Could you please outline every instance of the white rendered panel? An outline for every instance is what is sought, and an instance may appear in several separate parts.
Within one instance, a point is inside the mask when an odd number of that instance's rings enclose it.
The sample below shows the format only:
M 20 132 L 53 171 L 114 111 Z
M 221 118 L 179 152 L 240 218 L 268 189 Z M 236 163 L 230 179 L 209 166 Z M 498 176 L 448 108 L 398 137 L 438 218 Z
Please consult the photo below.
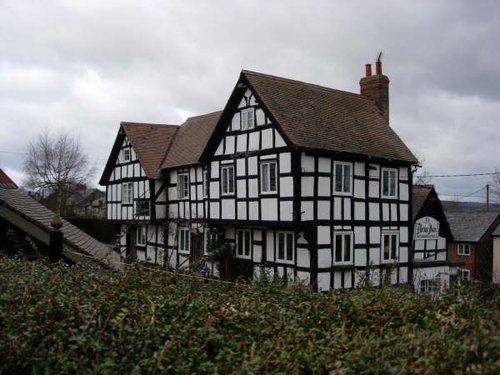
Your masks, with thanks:
M 219 205 L 217 202 L 210 202 L 210 217 L 213 219 L 218 219 L 220 218 Z
M 305 197 L 310 197 L 314 196 L 314 177 L 306 176 L 307 177 L 302 177 L 302 196 Z
M 259 138 L 260 132 L 255 131 L 250 133 L 249 134 L 249 151 L 255 151 L 259 150 Z
M 261 208 L 262 212 L 261 213 L 262 220 L 271 221 L 275 221 L 278 219 L 277 216 L 278 207 L 277 205 L 278 203 L 276 198 L 271 198 L 267 199 L 262 199 Z
M 334 200 L 334 220 L 341 220 L 342 218 L 342 211 L 341 198 L 337 197 L 335 197 Z
M 292 221 L 293 219 L 293 202 L 289 201 L 284 201 L 280 202 L 280 220 L 283 221 Z
M 356 266 L 365 266 L 367 265 L 366 250 L 367 249 L 355 249 L 355 255 L 354 257 Z
M 366 198 L 365 197 L 365 182 L 361 180 L 354 179 L 354 197 L 362 199 Z
M 330 220 L 330 214 L 331 214 L 330 210 L 330 206 L 331 204 L 329 200 L 325 200 L 323 201 L 319 200 L 317 203 L 317 209 L 318 219 L 321 220 Z
M 314 202 L 308 201 L 303 201 L 301 204 L 301 210 L 302 214 L 301 216 L 302 220 L 308 221 L 309 220 L 313 220 L 313 213 L 314 215 L 313 208 Z
M 301 163 L 302 171 L 305 172 L 314 172 L 314 157 L 312 156 L 307 155 L 304 153 L 302 153 L 301 156 Z
M 257 126 L 264 125 L 266 124 L 266 121 L 265 114 L 263 110 L 259 108 L 260 109 L 256 109 L 255 114 L 256 118 L 256 122 Z
M 257 175 L 258 173 L 258 171 L 257 164 L 258 166 L 257 157 L 253 156 L 248 158 L 248 171 L 247 175 Z
M 331 192 L 331 181 L 329 177 L 318 177 L 318 196 L 330 196 Z
M 246 151 L 247 145 L 247 134 L 239 134 L 237 137 L 237 149 L 236 147 L 237 152 L 242 152 Z
M 258 206 L 258 202 L 249 202 L 249 220 L 257 220 L 259 219 L 258 215 L 259 211 Z
M 372 198 L 378 198 L 379 196 L 379 182 L 377 181 L 369 181 L 369 197 Z
M 238 180 L 236 181 L 237 185 L 237 197 L 241 198 L 245 198 L 247 194 L 246 193 L 246 180 Z
M 268 149 L 273 148 L 273 135 L 272 137 L 273 129 L 268 128 L 270 129 L 266 129 L 262 130 L 262 138 L 261 143 L 262 141 L 261 148 L 262 149 Z
M 287 173 L 291 172 L 291 157 L 290 153 L 286 152 L 287 153 L 283 153 L 279 154 L 279 165 L 280 173 Z
M 286 143 L 279 133 L 276 129 L 274 129 L 275 139 L 275 147 L 277 148 L 281 147 L 285 147 L 286 145 Z
M 234 113 L 232 119 L 231 124 L 231 128 L 234 132 L 236 130 L 240 130 L 240 112 L 235 112 L 237 113 Z
M 331 173 L 331 159 L 323 157 L 319 157 L 318 160 L 318 171 L 322 173 Z
M 355 227 L 354 228 L 354 243 L 357 244 L 366 244 L 366 231 L 364 226 L 357 226 Z
M 380 220 L 379 209 L 379 204 L 377 203 L 369 203 L 369 220 L 376 221 Z
M 318 226 L 317 229 L 317 237 L 318 245 L 329 245 L 331 241 L 331 227 L 329 226 Z
M 211 169 L 210 167 L 211 173 L 211 178 L 215 179 L 219 178 L 219 162 L 215 161 L 213 162 L 211 162 Z
M 286 177 L 282 177 L 278 180 L 280 180 L 280 185 L 279 190 L 281 198 L 282 197 L 292 197 L 293 195 L 293 179 L 290 175 Z
M 246 202 L 238 202 L 237 215 L 238 220 L 248 220 Z
M 365 203 L 363 202 L 355 202 L 354 205 L 355 212 L 354 219 L 357 220 L 365 220 Z
M 235 219 L 235 200 L 233 199 L 229 199 L 225 198 L 227 199 L 222 199 L 222 214 L 221 219 L 228 219 L 230 220 Z
M 331 266 L 332 264 L 332 256 L 331 249 L 327 248 L 328 249 L 321 248 L 323 249 L 318 249 L 318 268 L 326 268 Z
M 329 291 L 330 289 L 330 273 L 324 272 L 319 272 L 318 275 L 318 290 L 321 291 Z

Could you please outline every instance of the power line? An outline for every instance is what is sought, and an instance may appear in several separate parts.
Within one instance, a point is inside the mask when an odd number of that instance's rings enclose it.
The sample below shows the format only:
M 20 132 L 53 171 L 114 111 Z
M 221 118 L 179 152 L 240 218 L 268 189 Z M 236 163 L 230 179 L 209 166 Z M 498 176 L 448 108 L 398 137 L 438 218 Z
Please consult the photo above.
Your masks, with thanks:
M 496 175 L 500 173 L 500 172 L 489 172 L 485 173 L 481 173 L 465 174 L 460 174 L 440 175 L 425 175 L 414 176 L 418 178 L 420 177 L 423 178 L 444 178 L 463 177 L 481 176 L 492 175 Z

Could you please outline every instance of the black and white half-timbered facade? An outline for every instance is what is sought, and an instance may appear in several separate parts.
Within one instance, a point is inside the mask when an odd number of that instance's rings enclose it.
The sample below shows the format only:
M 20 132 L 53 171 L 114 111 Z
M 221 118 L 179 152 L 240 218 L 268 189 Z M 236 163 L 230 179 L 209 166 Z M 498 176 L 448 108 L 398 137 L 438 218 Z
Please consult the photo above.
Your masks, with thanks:
M 454 239 L 443 208 L 434 187 L 430 185 L 413 185 L 413 216 L 414 222 L 412 248 L 413 257 L 412 278 L 415 291 L 419 293 L 430 293 L 434 295 L 438 295 L 453 286 L 458 272 L 459 263 L 450 261 L 448 255 L 448 243 Z
M 370 65 L 366 65 L 366 76 L 360 80 L 361 94 L 351 93 L 249 71 L 243 71 L 223 111 L 191 118 L 175 130 L 173 140 L 158 152 L 162 158 L 158 186 L 166 191 L 166 198 L 154 199 L 157 205 L 165 204 L 163 223 L 165 237 L 161 247 L 167 250 L 165 259 L 170 266 L 180 267 L 200 258 L 206 250 L 207 238 L 215 233 L 232 246 L 236 257 L 245 265 L 246 277 L 258 277 L 263 271 L 272 276 L 308 284 L 320 291 L 356 287 L 367 280 L 375 285 L 409 283 L 411 270 L 412 200 L 412 169 L 418 161 L 389 125 L 388 78 L 382 74 L 381 62 L 377 62 L 376 74 L 372 75 Z M 118 220 L 111 214 L 115 200 L 108 201 L 108 218 Z M 101 179 L 111 189 L 118 177 Z M 124 167 L 113 158 L 108 169 Z M 127 145 L 121 141 L 120 149 Z

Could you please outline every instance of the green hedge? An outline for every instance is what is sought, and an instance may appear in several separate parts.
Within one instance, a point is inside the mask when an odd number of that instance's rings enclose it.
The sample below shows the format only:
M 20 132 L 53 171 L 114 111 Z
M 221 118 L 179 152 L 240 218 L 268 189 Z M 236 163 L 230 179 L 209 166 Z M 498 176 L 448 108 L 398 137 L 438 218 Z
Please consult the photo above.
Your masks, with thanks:
M 98 273 L 63 264 L 49 265 L 42 261 L 30 262 L 0 256 L 0 372 L 5 374 L 24 373 L 96 373 L 100 374 L 185 373 L 229 374 L 284 373 L 396 374 L 401 373 L 443 374 L 456 373 L 498 373 L 500 369 L 500 299 L 496 293 L 482 300 L 474 290 L 463 291 L 436 301 L 398 289 L 366 289 L 327 295 L 312 293 L 301 287 L 284 288 L 279 285 L 266 283 L 249 286 L 238 286 L 213 282 L 206 284 L 190 275 L 180 275 L 134 265 L 123 272 Z

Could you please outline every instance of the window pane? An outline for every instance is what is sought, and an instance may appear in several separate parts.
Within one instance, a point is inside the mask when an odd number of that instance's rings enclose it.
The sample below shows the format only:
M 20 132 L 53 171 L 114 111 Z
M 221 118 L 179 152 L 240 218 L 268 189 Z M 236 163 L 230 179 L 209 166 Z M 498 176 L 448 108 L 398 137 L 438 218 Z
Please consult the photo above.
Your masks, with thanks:
M 390 171 L 390 196 L 395 196 L 396 194 L 396 172 L 394 171 Z
M 269 171 L 270 175 L 269 184 L 269 191 L 276 191 L 276 163 L 274 162 L 270 163 L 269 164 Z
M 350 262 L 351 260 L 351 236 L 348 234 L 347 233 L 344 237 L 344 261 L 346 262 Z
M 285 242 L 284 235 L 283 233 L 279 233 L 278 236 L 278 259 L 282 259 L 281 260 L 285 259 L 285 254 L 284 256 L 285 250 Z
M 243 255 L 243 232 L 239 231 L 237 233 L 238 240 L 237 238 L 237 251 L 238 255 Z
M 351 190 L 351 166 L 349 165 L 344 165 L 344 187 L 343 192 L 349 193 Z
M 388 196 L 389 194 L 389 176 L 388 171 L 383 171 L 382 191 L 382 193 L 383 196 Z
M 232 166 L 230 167 L 228 167 L 228 180 L 229 178 L 228 187 L 228 192 L 232 193 L 233 191 L 234 193 L 234 170 Z
M 341 262 L 342 260 L 342 236 L 340 235 L 335 235 L 335 261 L 337 262 Z
M 397 235 L 393 234 L 391 237 L 391 259 L 395 259 L 396 258 L 397 242 Z
M 335 167 L 335 179 L 334 177 L 335 183 L 335 192 L 342 192 L 342 165 L 338 164 L 336 164 Z
M 285 258 L 289 261 L 293 261 L 293 236 L 292 234 L 288 234 L 286 235 L 287 239 L 287 258 Z
M 269 165 L 266 163 L 265 163 L 261 165 L 261 171 L 262 177 L 261 175 L 262 181 L 262 191 L 264 192 L 268 192 L 269 190 L 269 175 L 268 177 L 269 171 Z
M 246 256 L 249 256 L 250 254 L 250 233 L 251 232 L 247 231 L 245 233 L 245 245 L 244 252 Z
M 387 260 L 388 258 L 389 260 L 390 248 L 390 240 L 389 235 L 384 235 L 383 238 L 383 258 Z

